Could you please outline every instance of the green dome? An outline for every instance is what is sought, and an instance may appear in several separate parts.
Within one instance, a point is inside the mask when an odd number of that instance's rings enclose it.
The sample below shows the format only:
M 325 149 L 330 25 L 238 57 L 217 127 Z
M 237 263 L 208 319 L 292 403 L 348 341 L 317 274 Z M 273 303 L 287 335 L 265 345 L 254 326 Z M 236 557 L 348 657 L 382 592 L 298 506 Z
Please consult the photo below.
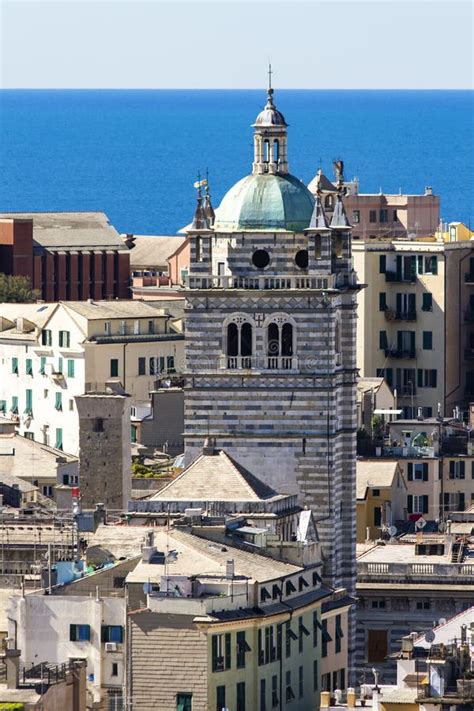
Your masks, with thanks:
M 289 174 L 252 174 L 239 181 L 227 192 L 216 212 L 214 230 L 224 232 L 231 231 L 271 231 L 275 230 L 294 231 L 301 231 L 309 226 L 314 204 L 314 198 L 307 188 L 300 180 Z

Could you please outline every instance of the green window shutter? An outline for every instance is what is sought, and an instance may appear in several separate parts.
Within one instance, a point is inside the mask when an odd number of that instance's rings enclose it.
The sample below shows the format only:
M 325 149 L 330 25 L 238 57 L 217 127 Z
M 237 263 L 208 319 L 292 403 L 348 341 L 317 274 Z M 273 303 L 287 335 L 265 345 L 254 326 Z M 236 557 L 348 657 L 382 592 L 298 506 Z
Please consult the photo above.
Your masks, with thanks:
M 433 256 L 431 259 L 431 272 L 433 275 L 437 275 L 438 273 L 438 260 L 436 256 Z
M 384 292 L 380 292 L 379 295 L 379 311 L 385 311 L 387 308 L 386 297 L 386 293 Z
M 63 359 L 64 358 L 60 357 L 58 359 L 58 373 L 63 373 Z
M 111 359 L 110 362 L 110 377 L 118 377 L 118 359 Z
M 18 396 L 12 396 L 12 403 L 11 412 L 15 414 L 18 414 Z
M 12 373 L 14 374 L 18 374 L 18 358 L 14 357 L 12 359 Z
M 386 273 L 386 255 L 380 255 L 379 258 L 379 273 L 383 274 Z
M 74 624 L 70 624 L 70 641 L 77 641 L 77 626 Z
M 417 271 L 419 275 L 422 275 L 423 273 L 423 256 L 419 254 L 417 260 L 418 258 Z
M 33 374 L 33 366 L 32 359 L 26 359 L 26 374 L 32 376 Z
M 63 432 L 62 428 L 56 428 L 56 440 L 55 447 L 58 449 L 62 450 L 63 448 Z
M 5 400 L 0 400 L 0 412 L 1 412 L 5 413 L 6 411 L 7 405 L 7 401 Z M 473 463 L 474 465 L 474 462 Z
M 213 635 L 211 644 L 212 650 L 212 670 L 214 673 L 217 669 L 217 661 L 218 639 L 217 635 Z
M 68 377 L 73 378 L 75 374 L 75 361 L 71 359 L 70 358 L 67 362 L 67 371 Z
M 31 389 L 27 389 L 26 392 L 26 400 L 25 413 L 28 414 L 32 414 L 32 399 L 33 393 Z
M 430 293 L 425 292 L 422 296 L 422 310 L 425 311 L 431 311 L 432 309 L 432 294 Z
M 379 334 L 379 348 L 383 350 L 387 349 L 388 347 L 387 335 L 386 331 L 380 331 Z
M 40 362 L 40 374 L 44 375 L 45 373 L 46 361 L 46 357 L 42 356 L 41 355 Z
M 62 394 L 61 392 L 57 392 L 55 398 L 55 409 L 61 411 L 62 411 Z
M 423 349 L 427 350 L 431 350 L 432 348 L 432 332 L 430 331 L 423 331 Z

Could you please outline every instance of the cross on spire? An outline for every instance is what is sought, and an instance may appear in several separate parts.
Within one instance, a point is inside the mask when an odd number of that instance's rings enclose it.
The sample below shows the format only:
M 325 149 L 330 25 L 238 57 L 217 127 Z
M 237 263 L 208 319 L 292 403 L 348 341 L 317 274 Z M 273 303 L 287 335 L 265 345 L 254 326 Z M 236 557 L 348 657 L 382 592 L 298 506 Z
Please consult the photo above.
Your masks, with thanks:
M 269 63 L 268 68 L 268 91 L 271 92 L 272 90 L 271 78 L 273 73 L 272 70 L 271 63 Z

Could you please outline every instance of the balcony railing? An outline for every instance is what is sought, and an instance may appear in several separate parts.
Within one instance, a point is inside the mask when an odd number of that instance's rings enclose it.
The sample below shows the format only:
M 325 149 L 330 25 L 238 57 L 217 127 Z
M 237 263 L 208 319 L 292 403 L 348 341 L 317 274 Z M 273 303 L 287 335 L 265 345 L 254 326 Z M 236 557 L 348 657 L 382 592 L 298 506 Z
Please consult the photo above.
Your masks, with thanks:
M 347 285 L 342 277 L 347 275 L 336 276 L 332 275 L 298 276 L 221 276 L 209 275 L 201 276 L 189 275 L 186 280 L 186 286 L 191 289 L 239 289 L 262 290 L 282 290 L 305 289 L 325 290 Z M 349 281 L 356 283 L 356 275 Z
M 432 446 L 395 446 L 387 445 L 383 447 L 383 455 L 395 458 L 431 458 L 435 457 L 435 448 Z
M 412 283 L 416 281 L 416 274 L 404 274 L 399 272 L 387 271 L 385 273 L 386 282 L 399 283 Z
M 390 348 L 386 348 L 384 352 L 386 357 L 396 358 L 401 359 L 412 359 L 416 358 L 416 349 L 406 349 Z
M 409 385 L 404 385 L 400 386 L 398 385 L 394 386 L 399 397 L 411 397 L 411 396 L 416 394 L 417 390 L 415 385 Z
M 295 371 L 298 367 L 298 359 L 294 356 L 261 356 L 257 357 L 247 356 L 223 356 L 220 361 L 220 365 L 221 369 L 236 370 L 260 370 L 283 371 Z
M 474 564 L 470 563 L 461 564 L 425 563 L 399 563 L 361 561 L 357 562 L 357 575 L 359 580 L 376 579 L 387 578 L 391 580 L 404 579 L 410 582 L 410 579 L 416 578 L 417 580 L 438 578 L 454 580 L 468 580 L 474 584 Z
M 411 311 L 396 311 L 392 309 L 385 309 L 385 319 L 388 321 L 416 321 L 417 315 L 415 310 Z

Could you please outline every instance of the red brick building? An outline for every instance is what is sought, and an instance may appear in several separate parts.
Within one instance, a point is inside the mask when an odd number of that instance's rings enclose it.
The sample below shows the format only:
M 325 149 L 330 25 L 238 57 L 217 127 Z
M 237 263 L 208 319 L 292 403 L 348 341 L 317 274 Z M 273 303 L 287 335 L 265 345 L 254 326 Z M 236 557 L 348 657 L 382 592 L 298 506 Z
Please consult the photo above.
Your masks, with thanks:
M 104 213 L 97 212 L 59 213 L 0 213 L 0 272 L 10 275 L 20 275 L 29 277 L 33 288 L 40 292 L 40 298 L 46 301 L 129 298 L 130 264 L 130 253 L 123 241 Z

